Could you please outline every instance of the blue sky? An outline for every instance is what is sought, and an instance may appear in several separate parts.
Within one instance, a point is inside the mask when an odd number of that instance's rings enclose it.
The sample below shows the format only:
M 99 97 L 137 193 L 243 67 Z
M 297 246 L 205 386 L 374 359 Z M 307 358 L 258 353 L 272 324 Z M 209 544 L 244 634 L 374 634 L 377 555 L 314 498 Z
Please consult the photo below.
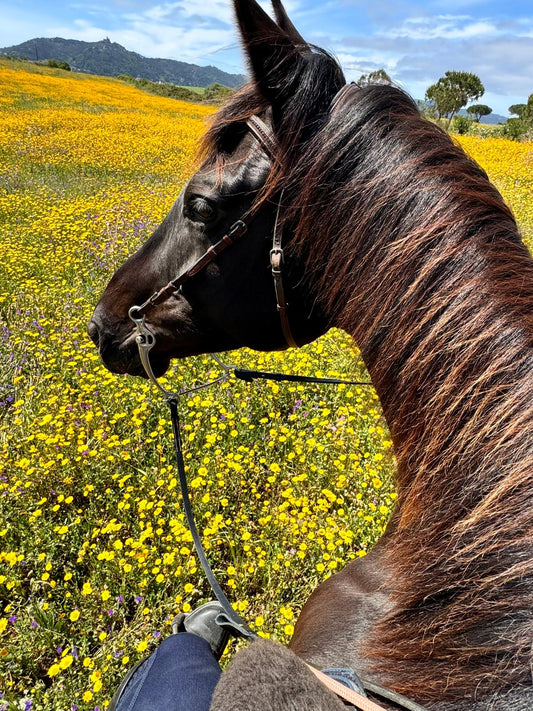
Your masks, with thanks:
M 395 81 L 415 98 L 423 98 L 426 89 L 449 69 L 475 72 L 484 84 L 487 93 L 478 101 L 490 105 L 494 112 L 507 116 L 508 105 L 525 102 L 533 90 L 533 3 L 529 0 L 395 0 L 287 0 L 286 6 L 295 24 L 306 39 L 331 51 L 339 58 L 349 80 L 357 80 L 361 74 L 383 67 Z M 0 0 L 0 47 L 14 45 L 34 37 L 62 37 L 96 42 L 106 37 L 147 57 L 166 57 L 203 65 L 211 64 L 231 73 L 244 73 L 244 64 L 233 22 L 231 0 L 184 0 L 158 2 L 153 0 L 20 0 Z

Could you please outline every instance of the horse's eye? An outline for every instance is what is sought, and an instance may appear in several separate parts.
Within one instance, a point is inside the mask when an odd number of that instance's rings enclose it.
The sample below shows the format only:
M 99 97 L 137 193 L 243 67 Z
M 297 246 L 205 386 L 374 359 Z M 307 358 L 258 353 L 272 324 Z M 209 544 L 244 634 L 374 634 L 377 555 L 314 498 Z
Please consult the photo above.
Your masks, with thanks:
M 216 208 L 206 199 L 195 195 L 190 201 L 188 205 L 191 219 L 195 219 L 203 222 L 207 222 L 213 219 L 216 215 Z

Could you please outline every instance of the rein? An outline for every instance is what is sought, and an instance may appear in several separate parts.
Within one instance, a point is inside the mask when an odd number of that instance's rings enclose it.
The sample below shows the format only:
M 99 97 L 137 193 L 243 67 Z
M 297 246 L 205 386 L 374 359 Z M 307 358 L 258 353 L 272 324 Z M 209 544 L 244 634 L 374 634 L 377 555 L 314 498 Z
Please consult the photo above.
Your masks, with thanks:
M 371 385 L 371 382 L 316 377 L 243 369 L 223 363 L 215 354 L 210 354 L 224 371 L 223 376 L 178 393 L 165 389 L 157 379 L 151 366 L 149 354 L 157 340 L 144 321 L 146 313 L 182 290 L 183 285 L 200 272 L 221 253 L 236 243 L 247 233 L 248 219 L 244 216 L 231 225 L 227 233 L 207 250 L 192 266 L 150 297 L 139 306 L 131 306 L 129 316 L 135 325 L 137 332 L 136 340 L 141 362 L 148 377 L 157 388 L 170 408 L 175 454 L 185 514 L 199 560 L 213 592 L 224 611 L 217 616 L 216 623 L 236 636 L 251 640 L 258 639 L 257 635 L 234 609 L 217 581 L 206 555 L 195 521 L 189 493 L 182 446 L 178 408 L 179 398 L 183 396 L 226 380 L 231 374 L 242 381 L 251 382 L 258 379 L 293 382 L 338 385 Z M 281 233 L 278 224 L 282 192 L 276 214 L 270 258 L 278 311 L 285 340 L 289 346 L 298 347 L 290 328 L 287 304 L 284 293 L 282 275 L 283 254 Z M 313 674 L 335 694 L 362 711 L 386 711 L 383 707 L 310 665 L 306 664 Z M 260 118 L 254 116 L 247 120 L 248 128 L 271 158 L 276 159 L 277 142 L 270 129 Z M 393 703 L 408 711 L 426 711 L 423 707 L 400 695 L 373 683 L 361 680 L 363 687 L 375 695 Z
M 179 397 L 204 387 L 214 384 L 225 378 L 221 378 L 186 391 L 179 395 L 171 393 L 165 399 L 170 409 L 175 455 L 185 514 L 199 560 L 213 592 L 223 609 L 216 619 L 216 623 L 234 635 L 252 641 L 260 638 L 259 637 L 232 606 L 219 584 L 208 561 L 196 524 L 190 498 L 183 454 L 178 407 Z M 307 667 L 322 684 L 339 697 L 361 711 L 386 711 L 383 707 L 362 694 L 338 681 L 310 664 L 304 662 Z M 399 694 L 379 685 L 359 677 L 362 687 L 376 696 L 391 702 L 407 711 L 427 711 L 424 707 Z M 291 382 L 301 381 L 328 384 L 346 384 L 354 382 L 358 384 L 369 385 L 370 383 L 323 378 L 309 378 L 304 376 L 286 375 L 279 373 L 267 373 L 259 371 L 241 371 L 247 374 L 261 375 L 264 379 L 270 379 L 273 375 L 277 381 L 287 380 Z M 160 390 L 163 388 L 157 383 Z M 222 363 L 216 358 L 217 362 Z

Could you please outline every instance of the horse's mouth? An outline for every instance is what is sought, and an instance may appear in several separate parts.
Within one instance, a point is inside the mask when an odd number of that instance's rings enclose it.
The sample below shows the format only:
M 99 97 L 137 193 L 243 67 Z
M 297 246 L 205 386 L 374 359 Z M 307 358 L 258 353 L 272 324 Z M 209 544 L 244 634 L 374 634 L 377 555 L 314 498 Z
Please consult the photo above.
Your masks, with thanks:
M 137 334 L 133 334 L 116 348 L 112 349 L 109 348 L 105 349 L 99 348 L 100 357 L 105 367 L 112 372 L 118 374 L 126 374 L 145 378 L 149 377 L 142 363 L 136 338 Z M 165 353 L 158 353 L 155 346 L 148 354 L 149 361 L 152 372 L 156 378 L 163 376 L 170 366 L 171 356 Z
M 146 373 L 140 358 L 135 331 L 131 331 L 125 338 L 119 339 L 114 332 L 107 332 L 92 319 L 89 324 L 87 330 L 89 336 L 97 348 L 102 364 L 111 372 L 117 374 L 128 374 L 143 377 L 147 377 Z M 150 363 L 156 378 L 164 374 L 170 365 L 170 358 L 159 356 L 155 353 L 150 353 Z
M 136 330 L 131 331 L 120 340 L 113 332 L 106 333 L 91 320 L 88 327 L 88 333 L 98 349 L 101 361 L 108 370 L 116 374 L 126 374 L 145 378 L 149 377 L 145 370 L 140 357 Z M 168 369 L 172 359 L 179 359 L 200 354 L 206 351 L 205 344 L 199 342 L 198 338 L 186 338 L 184 334 L 179 341 L 173 340 L 169 343 L 167 333 L 159 333 L 152 325 L 150 329 L 155 337 L 155 345 L 148 353 L 150 366 L 156 378 L 162 377 Z

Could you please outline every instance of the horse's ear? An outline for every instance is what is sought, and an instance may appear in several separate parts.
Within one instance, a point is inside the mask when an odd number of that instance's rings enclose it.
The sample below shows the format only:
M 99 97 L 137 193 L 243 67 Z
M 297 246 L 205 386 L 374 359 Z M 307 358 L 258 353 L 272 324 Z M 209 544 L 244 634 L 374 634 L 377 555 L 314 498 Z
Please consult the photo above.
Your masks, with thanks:
M 287 21 L 292 25 L 280 3 L 275 4 L 281 11 L 282 22 L 278 26 L 255 0 L 234 0 L 236 14 L 246 53 L 249 61 L 252 73 L 259 90 L 268 101 L 275 106 L 279 99 L 280 78 L 287 72 L 287 66 L 298 59 L 300 52 L 301 39 L 297 42 L 283 27 Z
M 291 38 L 296 45 L 300 45 L 304 47 L 308 47 L 307 43 L 297 30 L 290 19 L 281 1 L 282 0 L 271 0 L 277 22 L 280 28 L 284 30 L 287 35 Z

